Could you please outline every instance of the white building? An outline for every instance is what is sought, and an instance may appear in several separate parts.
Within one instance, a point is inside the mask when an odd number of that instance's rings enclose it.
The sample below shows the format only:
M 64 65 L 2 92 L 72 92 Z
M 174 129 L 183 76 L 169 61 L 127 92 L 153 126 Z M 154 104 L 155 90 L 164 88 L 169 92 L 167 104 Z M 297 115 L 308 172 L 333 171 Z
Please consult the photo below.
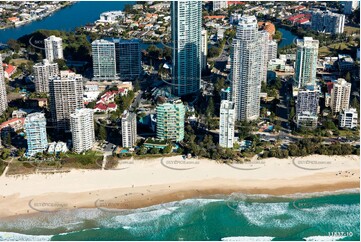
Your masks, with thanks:
M 339 119 L 339 127 L 343 128 L 347 128 L 352 129 L 357 127 L 358 121 L 358 113 L 356 109 L 352 108 L 348 109 L 347 109 L 340 112 Z
M 94 120 L 93 115 L 93 109 L 81 108 L 83 109 L 76 109 L 75 112 L 70 115 L 70 124 L 72 136 L 73 151 L 77 153 L 81 153 L 88 150 L 92 149 L 95 142 Z
M 345 80 L 341 78 L 339 78 L 336 83 L 335 82 L 331 91 L 331 108 L 333 113 L 337 113 L 343 110 L 343 109 L 347 109 L 349 108 L 349 104 L 351 91 L 351 83 L 349 83 Z
M 260 92 L 261 82 L 266 74 L 267 70 L 267 66 L 265 66 L 267 55 L 265 55 L 265 34 L 258 30 L 257 20 L 255 16 L 245 16 L 240 19 L 237 28 L 236 37 L 233 39 L 231 55 L 231 72 L 229 76 L 232 92 L 232 101 L 235 105 L 235 116 L 236 120 L 254 120 L 259 117 L 260 109 Z
M 277 58 L 277 54 L 278 44 L 277 42 L 273 40 L 269 40 L 268 43 L 268 57 L 267 62 L 268 62 L 273 59 L 276 59 Z
M 47 149 L 48 145 L 46 127 L 46 119 L 44 113 L 33 113 L 31 114 L 30 114 L 25 118 L 24 127 L 26 133 L 27 141 L 27 147 L 26 156 L 30 157 L 35 155 L 38 153 L 42 153 Z
M 63 59 L 62 39 L 53 35 L 44 40 L 45 48 L 45 54 L 46 58 L 49 62 L 53 62 L 56 59 Z
M 202 46 L 201 44 L 202 53 L 201 66 L 202 70 L 206 70 L 207 68 L 207 62 L 208 46 L 208 41 L 207 30 L 203 29 L 201 33 L 202 35 Z
M 230 101 L 226 100 L 222 100 L 221 102 L 220 111 L 220 115 L 219 136 L 219 144 L 221 147 L 228 148 L 233 148 L 234 140 L 235 117 L 235 113 L 234 104 Z
M 316 78 L 317 62 L 318 55 L 319 41 L 315 40 L 311 37 L 304 37 L 303 40 L 298 39 L 297 42 L 296 65 L 295 63 L 295 77 L 296 85 L 300 88 L 305 86 L 309 84 L 311 85 L 315 85 Z
M 318 87 L 316 86 L 309 86 L 309 87 L 299 90 L 298 93 L 296 105 L 296 114 L 298 114 L 308 112 L 313 115 L 317 115 L 319 111 L 319 101 L 320 91 Z
M 213 1 L 213 6 L 212 10 L 215 11 L 223 9 L 228 7 L 227 1 Z
M 65 72 L 61 71 L 60 77 L 56 77 L 49 80 L 50 107 L 51 116 L 53 125 L 55 125 L 57 130 L 68 131 L 70 130 L 70 126 L 69 122 L 70 114 L 75 112 L 75 110 L 84 107 L 83 100 L 83 83 L 82 76 L 78 74 L 71 72 Z
M 4 72 L 2 64 L 2 57 L 0 53 L 0 116 L 5 112 L 8 106 L 7 96 L 6 89 L 5 81 Z
M 135 113 L 130 112 L 127 110 L 125 110 L 122 115 L 122 146 L 128 148 L 130 148 L 134 146 L 136 142 L 137 138 L 137 124 L 136 117 Z
M 100 14 L 100 19 L 96 22 L 101 23 L 107 23 L 112 24 L 117 22 L 118 21 L 123 19 L 124 17 L 124 13 L 121 11 L 107 11 L 109 12 L 104 12 Z
M 114 42 L 109 41 L 101 39 L 102 40 L 96 40 L 92 42 L 92 48 L 93 70 L 93 80 L 112 80 L 117 79 L 116 68 L 116 59 L 115 46 Z
M 310 113 L 309 112 L 305 112 L 297 115 L 297 126 L 298 128 L 302 127 L 307 128 L 316 128 L 317 126 L 318 116 Z
M 46 59 L 44 59 L 42 63 L 38 63 L 33 66 L 35 88 L 36 92 L 41 93 L 48 93 L 49 91 L 49 78 L 51 78 L 55 77 L 59 75 L 59 71 L 58 64 L 56 63 L 51 63 Z

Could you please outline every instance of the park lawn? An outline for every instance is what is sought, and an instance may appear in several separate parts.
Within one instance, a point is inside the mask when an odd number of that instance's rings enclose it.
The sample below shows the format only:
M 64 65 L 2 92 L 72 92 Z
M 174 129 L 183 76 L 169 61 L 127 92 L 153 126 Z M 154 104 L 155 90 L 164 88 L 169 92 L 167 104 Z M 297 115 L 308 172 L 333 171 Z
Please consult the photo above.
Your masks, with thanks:
M 31 63 L 31 62 L 30 60 L 22 59 L 12 59 L 11 62 L 11 64 L 15 64 L 13 65 L 18 66 L 24 63 L 25 64 Z
M 355 33 L 359 35 L 360 32 L 360 28 L 349 26 L 345 26 L 344 28 L 344 32 L 348 34 L 351 34 Z
M 103 156 L 101 153 L 94 151 L 89 151 L 84 154 L 80 154 L 70 153 L 65 154 L 63 158 L 61 159 L 63 160 L 62 165 L 63 168 L 86 169 L 101 169 L 102 164 Z

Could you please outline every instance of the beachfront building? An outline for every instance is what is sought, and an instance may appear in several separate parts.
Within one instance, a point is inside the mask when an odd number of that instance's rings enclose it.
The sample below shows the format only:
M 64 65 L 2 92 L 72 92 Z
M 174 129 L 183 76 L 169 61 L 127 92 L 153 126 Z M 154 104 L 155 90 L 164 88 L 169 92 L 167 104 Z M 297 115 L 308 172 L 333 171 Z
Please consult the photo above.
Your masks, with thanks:
M 333 113 L 337 113 L 343 110 L 344 109 L 348 109 L 349 107 L 349 103 L 351 92 L 351 83 L 348 83 L 345 79 L 339 78 L 336 83 L 333 84 L 333 87 L 331 91 L 331 109 Z
M 163 140 L 182 141 L 184 138 L 184 133 L 185 111 L 185 107 L 181 100 L 171 100 L 167 103 L 159 104 L 156 108 L 157 120 L 156 133 L 158 139 Z
M 76 109 L 82 108 L 84 107 L 83 100 L 83 88 L 82 75 L 78 74 L 60 71 L 60 76 L 53 78 L 52 77 L 49 81 L 50 107 L 51 116 L 53 125 L 55 125 L 57 130 L 70 131 L 70 124 L 69 122 L 70 114 L 74 113 Z
M 202 70 L 206 70 L 207 68 L 207 63 L 208 45 L 208 41 L 207 30 L 203 29 L 201 33 L 201 49 L 202 53 L 201 60 L 201 68 Z
M 116 68 L 117 74 L 121 80 L 134 80 L 138 78 L 141 73 L 141 51 L 140 40 L 138 39 L 125 40 L 119 39 L 114 39 L 116 58 Z
M 300 88 L 310 84 L 311 85 L 315 85 L 316 77 L 317 59 L 318 55 L 319 41 L 315 40 L 311 37 L 305 37 L 302 39 L 298 39 L 297 42 L 296 65 L 295 63 L 295 75 L 294 77 L 297 87 Z
M 86 151 L 92 149 L 95 142 L 94 122 L 93 111 L 92 109 L 84 108 L 76 109 L 75 112 L 70 115 L 70 124 L 72 136 L 73 151 L 77 153 L 81 153 Z
M 296 114 L 300 114 L 305 112 L 309 112 L 311 114 L 316 115 L 319 111 L 319 101 L 320 91 L 318 87 L 319 86 L 307 86 L 307 87 L 300 90 L 299 89 L 297 98 L 296 107 Z
M 53 35 L 44 40 L 45 50 L 45 54 L 46 58 L 49 62 L 53 62 L 56 59 L 63 59 L 62 39 Z
M 343 128 L 347 128 L 352 129 L 357 127 L 358 121 L 358 113 L 356 109 L 354 108 L 349 108 L 351 109 L 346 109 L 340 112 L 339 119 L 339 127 Z
M 58 64 L 56 63 L 51 63 L 46 59 L 44 59 L 42 63 L 38 63 L 33 66 L 34 80 L 35 87 L 35 91 L 39 93 L 48 93 L 49 91 L 49 78 L 51 78 L 55 77 L 59 75 L 59 71 Z
M 233 148 L 234 140 L 235 117 L 235 111 L 233 102 L 227 100 L 222 100 L 224 101 L 221 101 L 220 109 L 220 113 L 219 134 L 219 144 L 221 147 L 228 148 Z
M 126 148 L 130 148 L 134 146 L 136 144 L 137 138 L 137 127 L 136 114 L 127 110 L 125 110 L 122 115 L 122 120 L 121 118 L 122 126 L 122 146 Z
M 0 117 L 5 112 L 8 106 L 7 96 L 6 89 L 4 73 L 2 62 L 2 57 L 0 53 Z
M 237 28 L 236 36 L 233 40 L 232 44 L 231 59 L 231 72 L 229 76 L 231 84 L 232 96 L 232 101 L 235 106 L 235 120 L 254 120 L 259 117 L 260 109 L 260 90 L 261 82 L 266 74 L 267 70 L 267 66 L 265 66 L 267 55 L 265 55 L 265 44 L 264 42 L 267 35 L 258 30 L 257 20 L 255 16 L 245 16 L 240 18 Z
M 93 80 L 99 81 L 108 80 L 112 80 L 117 79 L 116 68 L 116 64 L 115 43 L 105 40 L 101 39 L 100 40 L 96 40 L 92 42 L 92 48 L 93 70 Z
M 323 11 L 317 10 L 312 12 L 311 24 L 311 28 L 316 31 L 326 33 L 336 34 L 340 34 L 344 32 L 345 16 L 346 15 L 330 12 L 332 11 Z
M 42 153 L 46 150 L 48 145 L 46 127 L 46 119 L 44 113 L 33 113 L 31 114 L 30 114 L 25 118 L 24 127 L 26 133 L 27 141 L 27 147 L 26 156 L 30 157 L 35 155 L 38 153 Z
M 198 92 L 200 88 L 201 78 L 201 61 L 202 57 L 201 42 L 202 16 L 202 1 L 171 1 L 171 19 L 173 62 L 172 74 L 173 76 L 173 93 L 178 96 L 182 96 Z
M 318 117 L 317 115 L 312 114 L 309 112 L 304 112 L 299 114 L 298 114 L 296 118 L 296 124 L 298 128 L 302 128 L 300 127 L 306 128 L 310 128 L 312 129 L 317 127 Z

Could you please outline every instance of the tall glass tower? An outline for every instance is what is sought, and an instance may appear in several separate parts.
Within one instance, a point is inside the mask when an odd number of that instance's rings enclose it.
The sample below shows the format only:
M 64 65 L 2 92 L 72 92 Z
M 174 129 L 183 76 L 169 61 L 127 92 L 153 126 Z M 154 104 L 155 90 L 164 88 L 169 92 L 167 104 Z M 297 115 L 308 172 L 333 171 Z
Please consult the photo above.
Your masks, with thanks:
M 229 78 L 231 82 L 232 96 L 232 100 L 235 105 L 235 116 L 237 120 L 254 120 L 259 117 L 260 109 L 260 97 L 259 99 L 261 83 L 264 77 L 264 72 L 266 72 L 265 59 L 267 56 L 265 45 L 266 41 L 268 41 L 268 36 L 264 34 L 264 32 L 258 30 L 257 20 L 255 16 L 242 16 L 240 20 L 237 29 L 236 36 L 233 40 L 232 44 L 231 59 L 231 71 Z
M 172 32 L 173 62 L 172 78 L 173 84 L 173 93 L 178 96 L 182 96 L 199 91 L 201 78 L 201 35 L 202 27 L 201 29 L 202 17 L 202 1 L 171 1 L 171 17 L 172 21 L 171 26 Z
M 296 64 L 295 69 L 295 77 L 294 77 L 296 84 L 299 88 L 305 87 L 307 85 L 315 85 L 316 76 L 317 60 L 318 55 L 319 41 L 315 40 L 311 37 L 304 37 L 303 40 L 298 39 L 297 42 Z

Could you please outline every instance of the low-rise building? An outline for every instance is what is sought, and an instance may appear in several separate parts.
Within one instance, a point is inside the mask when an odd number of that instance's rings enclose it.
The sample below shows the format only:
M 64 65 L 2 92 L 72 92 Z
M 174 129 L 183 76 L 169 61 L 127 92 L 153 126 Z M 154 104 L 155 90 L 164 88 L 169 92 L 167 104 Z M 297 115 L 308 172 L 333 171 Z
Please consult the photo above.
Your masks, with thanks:
M 316 115 L 314 115 L 309 112 L 305 112 L 297 115 L 296 119 L 297 119 L 296 123 L 298 128 L 304 127 L 302 128 L 316 128 L 317 126 L 318 116 Z
M 339 117 L 339 127 L 343 128 L 347 128 L 352 129 L 357 127 L 358 121 L 358 113 L 356 109 L 354 108 L 349 108 L 351 109 L 346 109 L 340 112 Z

